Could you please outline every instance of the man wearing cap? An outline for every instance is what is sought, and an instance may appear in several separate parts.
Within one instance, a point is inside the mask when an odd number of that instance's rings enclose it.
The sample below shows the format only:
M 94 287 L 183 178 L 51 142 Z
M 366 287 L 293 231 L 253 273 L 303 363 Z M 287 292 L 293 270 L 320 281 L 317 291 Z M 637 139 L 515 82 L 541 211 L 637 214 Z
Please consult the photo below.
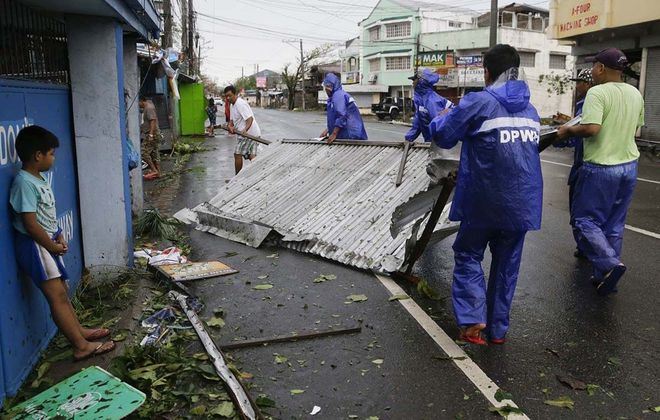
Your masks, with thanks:
M 406 133 L 405 138 L 408 141 L 414 141 L 421 133 L 425 142 L 432 142 L 432 137 L 429 128 L 430 121 L 436 117 L 443 111 L 452 107 L 452 103 L 434 91 L 434 85 L 438 82 L 439 78 L 438 74 L 426 68 L 420 70 L 413 76 L 408 79 L 413 80 L 414 94 L 413 100 L 415 112 L 412 123 L 412 128 Z
M 571 168 L 568 179 L 569 193 L 569 210 L 572 224 L 572 206 L 575 186 L 578 170 L 583 161 L 583 146 L 581 137 L 572 137 L 564 141 L 554 145 L 557 147 L 574 147 L 574 162 Z M 591 68 L 579 70 L 578 76 L 569 80 L 576 82 L 576 91 L 575 116 L 581 115 L 585 97 L 588 91 L 593 85 L 592 73 Z M 576 249 L 574 255 L 577 258 L 586 258 L 579 245 L 577 230 L 573 225 L 573 233 L 576 243 Z
M 359 109 L 355 101 L 348 93 L 343 90 L 341 82 L 338 76 L 332 73 L 328 73 L 323 80 L 323 85 L 328 97 L 327 102 L 327 128 L 321 133 L 321 137 L 327 137 L 327 143 L 331 143 L 337 138 L 342 139 L 367 140 L 367 135 Z
M 628 65 L 627 57 L 617 48 L 609 48 L 599 52 L 592 60 L 592 75 L 595 86 L 588 91 L 584 102 L 581 124 L 571 127 L 560 127 L 558 134 L 560 138 L 575 136 L 584 137 L 584 162 L 578 170 L 572 206 L 572 224 L 577 230 L 579 246 L 593 266 L 593 282 L 599 295 L 604 296 L 616 291 L 618 282 L 626 271 L 626 267 L 620 260 L 625 219 L 636 183 L 639 152 L 635 143 L 635 132 L 644 122 L 644 101 L 638 90 L 622 80 L 622 73 Z

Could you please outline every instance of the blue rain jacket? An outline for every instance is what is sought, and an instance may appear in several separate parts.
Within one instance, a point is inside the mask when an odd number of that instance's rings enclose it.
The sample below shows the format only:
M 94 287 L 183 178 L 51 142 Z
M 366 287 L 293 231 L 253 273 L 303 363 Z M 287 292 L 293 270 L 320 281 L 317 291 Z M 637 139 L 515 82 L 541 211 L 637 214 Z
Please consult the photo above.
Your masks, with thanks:
M 336 139 L 367 140 L 367 134 L 357 105 L 352 97 L 342 89 L 341 81 L 334 73 L 329 73 L 324 77 L 323 85 L 332 85 L 332 94 L 327 101 L 327 124 L 328 134 L 332 133 L 335 127 L 341 127 Z
M 409 141 L 414 141 L 421 133 L 425 142 L 430 142 L 432 138 L 429 128 L 430 121 L 442 111 L 453 106 L 452 102 L 447 100 L 436 92 L 433 87 L 439 80 L 438 74 L 425 68 L 422 75 L 418 81 L 415 88 L 413 101 L 415 109 L 415 114 L 412 121 L 412 128 L 405 134 L 405 139 Z
M 578 171 L 583 162 L 583 139 L 580 137 L 571 137 L 563 141 L 559 142 L 554 146 L 559 148 L 570 147 L 574 147 L 574 162 L 571 168 L 568 179 L 568 185 L 575 185 L 577 178 Z M 584 103 L 584 98 L 575 103 L 575 116 L 578 116 L 582 114 L 582 110 Z
M 467 94 L 452 111 L 443 116 L 437 117 L 431 122 L 430 129 L 434 140 L 439 147 L 448 149 L 454 147 L 459 140 L 463 140 L 456 189 L 449 216 L 450 220 L 460 221 L 470 228 L 495 229 L 518 231 L 539 230 L 541 222 L 543 183 L 538 149 L 540 124 L 540 119 L 536 110 L 529 102 L 530 92 L 525 81 L 512 80 L 496 86 L 489 86 L 484 91 Z

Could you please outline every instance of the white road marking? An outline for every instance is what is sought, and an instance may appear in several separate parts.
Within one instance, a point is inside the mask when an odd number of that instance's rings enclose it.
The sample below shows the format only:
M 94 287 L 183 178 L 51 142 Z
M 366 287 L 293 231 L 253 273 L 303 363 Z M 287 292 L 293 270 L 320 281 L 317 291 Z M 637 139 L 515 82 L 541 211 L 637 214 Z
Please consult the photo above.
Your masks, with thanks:
M 628 225 L 625 225 L 625 228 L 638 233 L 652 237 L 658 239 L 660 239 L 660 234 L 646 230 Z
M 476 364 L 438 325 L 413 299 L 400 299 L 398 301 L 436 343 L 452 360 L 455 364 L 467 377 L 493 406 L 500 407 L 518 407 L 513 401 L 509 400 L 496 401 L 495 394 L 499 388 Z M 392 295 L 406 295 L 405 291 L 395 282 L 391 278 L 375 273 L 375 276 Z M 525 414 L 512 414 L 507 418 L 514 419 L 529 419 Z
M 559 165 L 559 166 L 572 167 L 572 165 L 558 162 L 541 159 L 541 162 L 552 164 Z M 660 184 L 660 181 L 652 180 L 644 178 L 639 178 L 638 176 L 637 180 L 640 181 L 647 182 L 655 184 Z

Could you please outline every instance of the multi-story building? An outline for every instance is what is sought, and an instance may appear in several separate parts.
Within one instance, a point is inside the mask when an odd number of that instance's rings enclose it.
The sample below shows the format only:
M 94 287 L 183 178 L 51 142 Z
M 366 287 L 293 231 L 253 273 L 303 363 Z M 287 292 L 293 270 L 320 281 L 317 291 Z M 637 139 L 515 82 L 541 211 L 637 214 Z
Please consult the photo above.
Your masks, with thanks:
M 445 95 L 456 101 L 467 91 L 484 88 L 481 55 L 489 46 L 489 13 L 484 14 L 465 8 L 414 0 L 381 0 L 366 19 L 360 22 L 361 33 L 360 40 L 350 40 L 342 54 L 344 58 L 343 80 L 359 80 L 359 84 L 348 88 L 362 109 L 377 101 L 375 96 L 411 96 L 412 87 L 409 79 L 416 66 L 435 68 L 442 77 L 437 87 Z M 543 117 L 559 112 L 572 113 L 572 85 L 564 83 L 574 67 L 569 47 L 546 37 L 550 13 L 546 9 L 515 3 L 499 8 L 498 21 L 498 42 L 512 44 L 520 53 L 524 73 L 532 92 L 532 101 Z M 357 69 L 348 70 L 350 59 L 357 59 Z M 558 79 L 557 83 L 547 84 L 548 79 Z
M 660 1 L 638 0 L 550 0 L 550 36 L 562 42 L 572 44 L 572 53 L 577 57 L 576 68 L 583 68 L 592 65 L 585 62 L 585 58 L 592 56 L 604 48 L 613 47 L 619 48 L 626 54 L 631 66 L 624 74 L 625 81 L 639 88 L 645 100 L 645 125 L 638 134 L 641 140 L 657 143 L 660 139 L 660 78 L 651 76 L 660 72 Z

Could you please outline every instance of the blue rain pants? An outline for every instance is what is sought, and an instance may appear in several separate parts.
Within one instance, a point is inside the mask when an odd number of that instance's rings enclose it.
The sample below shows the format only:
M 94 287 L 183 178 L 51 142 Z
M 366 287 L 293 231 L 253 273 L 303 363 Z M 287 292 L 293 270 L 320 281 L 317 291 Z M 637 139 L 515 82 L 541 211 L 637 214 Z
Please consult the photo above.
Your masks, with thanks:
M 574 194 L 572 206 L 572 225 L 577 229 L 578 245 L 592 264 L 595 278 L 600 279 L 622 261 L 620 259 L 627 210 L 630 204 L 636 183 L 637 173 L 637 160 L 627 163 L 607 166 L 584 162 L 579 169 L 574 189 Z
M 508 330 L 510 309 L 517 281 L 526 231 L 508 231 L 493 229 L 474 229 L 466 227 L 462 222 L 453 246 L 455 257 L 452 291 L 452 300 L 454 312 L 459 326 L 463 327 L 484 322 L 487 326 L 485 331 L 491 339 L 504 338 Z M 487 244 L 489 245 L 492 256 L 489 278 L 486 284 L 481 264 Z

